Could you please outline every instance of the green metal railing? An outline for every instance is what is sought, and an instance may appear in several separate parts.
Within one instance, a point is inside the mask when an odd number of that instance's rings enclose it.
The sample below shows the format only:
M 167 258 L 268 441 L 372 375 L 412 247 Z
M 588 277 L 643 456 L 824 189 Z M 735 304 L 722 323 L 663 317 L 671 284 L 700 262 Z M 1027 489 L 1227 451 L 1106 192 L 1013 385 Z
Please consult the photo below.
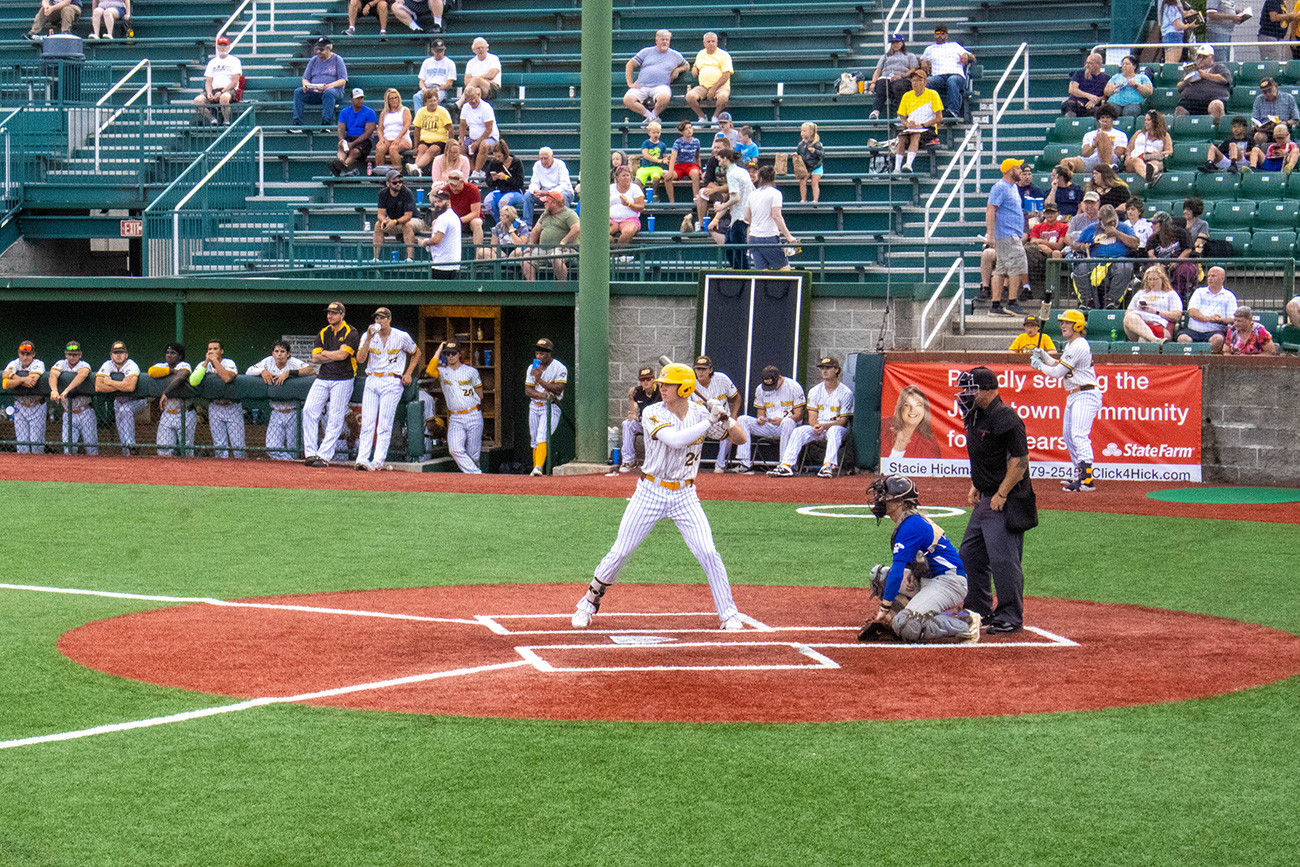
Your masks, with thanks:
M 1095 265 L 1120 262 L 1133 265 L 1133 283 L 1140 283 L 1144 270 L 1152 265 L 1189 261 L 1193 261 L 1205 269 L 1215 266 L 1222 267 L 1226 270 L 1225 287 L 1232 291 L 1239 302 L 1259 310 L 1284 308 L 1287 301 L 1296 295 L 1296 260 L 1292 258 L 1256 257 L 1239 257 L 1212 260 L 1124 259 L 1064 259 L 1047 261 L 1047 286 L 1057 300 L 1057 306 L 1074 306 L 1075 292 L 1069 281 L 1069 274 L 1080 264 L 1089 273 Z M 1206 285 L 1204 279 L 1197 279 L 1196 286 Z
M 29 63 L 19 63 L 0 67 L 0 100 L 9 105 L 42 105 L 65 106 L 95 103 L 109 88 L 116 79 L 115 64 L 107 61 L 82 61 L 52 58 Z

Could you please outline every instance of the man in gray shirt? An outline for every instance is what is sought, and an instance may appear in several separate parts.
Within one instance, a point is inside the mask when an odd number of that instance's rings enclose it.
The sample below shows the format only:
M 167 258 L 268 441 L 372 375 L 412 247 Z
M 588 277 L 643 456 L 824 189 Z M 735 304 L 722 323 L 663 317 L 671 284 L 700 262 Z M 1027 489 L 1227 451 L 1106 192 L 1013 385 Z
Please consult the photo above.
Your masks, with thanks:
M 1260 91 L 1253 103 L 1251 115 L 1258 125 L 1254 131 L 1255 145 L 1265 150 L 1272 143 L 1273 123 L 1268 119 L 1274 117 L 1293 130 L 1300 118 L 1300 110 L 1292 93 L 1280 91 L 1275 79 L 1269 77 L 1262 80 L 1260 84 Z
M 1196 62 L 1177 84 L 1181 96 L 1174 115 L 1209 115 L 1217 125 L 1225 113 L 1225 107 L 1231 95 L 1233 82 L 1232 74 L 1227 64 L 1215 61 L 1215 52 L 1211 46 L 1202 44 L 1196 51 Z
M 874 107 L 869 119 L 879 119 L 881 112 L 885 113 L 887 119 L 892 117 L 892 111 L 898 104 L 902 97 L 911 87 L 908 74 L 912 69 L 920 67 L 920 60 L 916 55 L 907 51 L 903 33 L 896 33 L 891 36 L 889 48 L 878 63 L 867 91 L 874 94 Z
M 678 75 L 689 69 L 689 65 L 681 53 L 670 48 L 671 32 L 667 30 L 658 30 L 655 37 L 655 45 L 644 48 L 628 61 L 625 68 L 625 76 L 628 89 L 623 99 L 624 106 L 643 117 L 642 126 L 656 121 L 671 100 L 671 85 Z M 651 100 L 654 107 L 649 109 L 644 104 Z

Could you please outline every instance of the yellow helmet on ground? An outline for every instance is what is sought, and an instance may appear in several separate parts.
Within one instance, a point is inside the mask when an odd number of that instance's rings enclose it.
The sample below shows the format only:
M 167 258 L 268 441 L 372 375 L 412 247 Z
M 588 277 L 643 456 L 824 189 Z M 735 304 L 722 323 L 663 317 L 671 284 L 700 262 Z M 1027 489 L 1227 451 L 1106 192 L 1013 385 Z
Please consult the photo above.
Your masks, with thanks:
M 685 398 L 693 394 L 696 388 L 696 379 L 693 369 L 688 365 L 673 363 L 663 367 L 656 382 L 667 385 L 676 385 L 678 396 Z
M 1068 322 L 1073 326 L 1076 331 L 1082 331 L 1086 330 L 1086 319 L 1083 313 L 1077 309 L 1063 310 L 1058 316 L 1056 320 Z

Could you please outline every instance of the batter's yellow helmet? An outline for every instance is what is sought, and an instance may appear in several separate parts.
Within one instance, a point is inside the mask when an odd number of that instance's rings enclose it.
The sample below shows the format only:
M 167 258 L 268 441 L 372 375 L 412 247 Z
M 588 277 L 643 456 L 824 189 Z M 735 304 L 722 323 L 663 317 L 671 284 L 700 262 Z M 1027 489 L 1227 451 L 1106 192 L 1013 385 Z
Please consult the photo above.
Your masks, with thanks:
M 1084 315 L 1080 310 L 1074 309 L 1070 309 L 1061 312 L 1058 316 L 1056 320 L 1068 322 L 1073 326 L 1076 331 L 1082 331 L 1086 330 L 1086 320 Z
M 659 376 L 655 381 L 662 384 L 677 386 L 679 396 L 685 398 L 690 396 L 696 390 L 696 378 L 692 368 L 683 364 L 672 363 L 663 367 Z

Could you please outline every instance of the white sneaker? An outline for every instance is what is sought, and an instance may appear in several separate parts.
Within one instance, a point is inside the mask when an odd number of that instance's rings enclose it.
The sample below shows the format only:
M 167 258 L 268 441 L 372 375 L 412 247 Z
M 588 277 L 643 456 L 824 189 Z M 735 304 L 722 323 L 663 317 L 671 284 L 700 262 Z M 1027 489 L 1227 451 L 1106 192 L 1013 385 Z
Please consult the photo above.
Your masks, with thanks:
M 544 475 L 542 467 L 534 466 L 531 472 L 530 476 L 536 477 Z
M 834 467 L 824 464 L 817 474 L 819 478 L 829 479 L 834 477 Z
M 788 478 L 794 476 L 792 469 L 786 465 L 782 464 L 775 469 L 767 473 L 768 476 L 773 478 L 784 477 Z
M 381 37 L 385 37 L 386 35 L 386 29 L 380 29 L 379 32 L 379 36 Z
M 716 474 L 723 474 L 726 472 L 726 468 L 724 464 L 715 463 L 713 471 Z
M 417 32 L 422 31 L 422 27 L 413 19 L 408 25 L 411 30 Z
M 344 35 L 349 36 L 354 36 L 356 31 L 355 26 L 350 26 L 345 30 Z
M 716 114 L 711 116 L 709 123 L 716 125 L 719 123 L 717 115 Z
M 870 113 L 869 118 L 871 120 L 875 120 L 879 119 L 879 112 L 875 110 Z
M 631 473 L 635 470 L 631 465 L 627 464 L 621 464 L 619 468 L 618 467 L 618 472 L 624 474 Z
M 419 176 L 423 174 L 418 167 L 413 163 L 405 163 L 405 169 L 409 175 L 414 175 Z
M 960 642 L 965 643 L 978 643 L 982 620 L 980 615 L 974 612 L 968 611 L 964 611 L 963 613 L 969 616 L 970 623 L 966 631 L 958 636 Z
M 572 617 L 571 622 L 572 626 L 579 629 L 586 628 L 590 625 L 593 615 L 581 609 L 577 609 Z
M 738 611 L 722 623 L 721 629 L 725 631 L 739 631 L 744 629 L 744 624 Z

